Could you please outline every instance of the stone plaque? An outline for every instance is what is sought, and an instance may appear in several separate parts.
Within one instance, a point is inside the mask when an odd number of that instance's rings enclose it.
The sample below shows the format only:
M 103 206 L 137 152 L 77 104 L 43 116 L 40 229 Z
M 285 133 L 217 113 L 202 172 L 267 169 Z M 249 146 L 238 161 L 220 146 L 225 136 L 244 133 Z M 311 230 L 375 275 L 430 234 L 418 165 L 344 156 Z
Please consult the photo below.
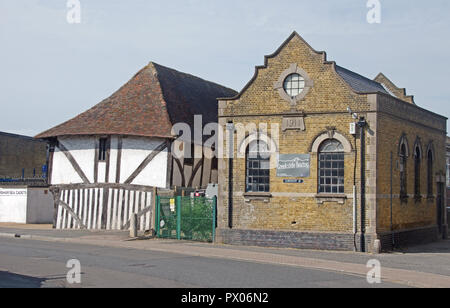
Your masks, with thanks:
M 304 117 L 284 117 L 282 123 L 282 129 L 283 131 L 290 130 L 299 130 L 304 131 L 305 129 Z
M 305 178 L 310 176 L 310 154 L 280 154 L 279 156 L 277 168 L 277 177 L 292 177 Z

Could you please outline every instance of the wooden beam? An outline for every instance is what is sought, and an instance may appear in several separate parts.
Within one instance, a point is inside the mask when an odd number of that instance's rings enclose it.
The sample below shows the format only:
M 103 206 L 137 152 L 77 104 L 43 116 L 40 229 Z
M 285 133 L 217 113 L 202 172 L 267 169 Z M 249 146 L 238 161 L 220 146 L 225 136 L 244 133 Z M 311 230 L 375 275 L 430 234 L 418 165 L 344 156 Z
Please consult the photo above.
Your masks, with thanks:
M 188 183 L 188 187 L 192 187 L 193 182 L 198 171 L 203 164 L 204 160 L 204 158 L 202 158 L 197 164 L 193 170 L 192 172 Z M 200 187 L 202 183 L 200 181 Z
M 152 211 L 152 206 L 147 206 L 149 207 L 145 207 L 137 213 L 137 215 L 138 219 L 142 217 L 144 215 L 151 211 Z M 124 224 L 122 228 L 125 229 L 123 230 L 129 229 L 130 225 L 130 220 L 128 220 L 126 224 Z M 139 195 L 139 200 L 141 200 L 141 195 Z M 139 222 L 140 225 L 140 220 L 138 220 Z
M 52 193 L 54 201 L 54 205 L 53 222 L 53 229 L 56 229 L 57 226 L 58 210 L 59 203 L 61 190 L 59 188 L 55 187 L 51 187 L 51 189 L 50 189 Z
M 55 145 L 53 144 L 49 144 L 49 156 L 47 168 L 47 184 L 50 185 L 51 185 L 52 181 L 53 163 L 54 159 Z
M 65 155 L 71 164 L 84 183 L 89 184 L 90 182 L 78 164 L 70 152 L 62 143 L 59 142 L 58 141 L 57 146 Z
M 103 199 L 102 201 L 103 205 L 101 217 L 101 229 L 104 230 L 106 229 L 107 225 L 107 214 L 109 198 L 109 189 L 105 187 L 103 190 Z
M 68 204 L 63 201 L 60 200 L 59 203 L 59 205 L 65 209 L 78 223 L 79 224 L 81 229 L 87 229 L 85 225 L 83 224 L 81 220 L 73 211 Z
M 173 183 L 172 184 L 173 174 L 173 164 L 172 151 L 171 146 L 172 148 L 172 142 L 168 140 L 167 143 L 168 154 L 167 157 L 166 184 L 166 188 L 171 188 Z
M 62 190 L 73 189 L 88 189 L 95 188 L 116 189 L 121 189 L 134 190 L 146 192 L 152 192 L 153 190 L 153 186 L 146 186 L 129 184 L 111 183 L 90 183 L 88 184 L 70 184 L 52 185 L 52 187 L 58 188 Z
M 118 151 L 117 155 L 116 172 L 116 183 L 120 183 L 121 164 L 122 157 L 122 153 L 123 141 L 122 136 L 118 136 L 118 146 L 117 151 Z
M 98 183 L 98 174 L 99 156 L 99 140 L 100 139 L 96 138 L 95 145 L 95 150 L 94 167 L 94 183 Z
M 110 164 L 110 159 L 111 141 L 111 137 L 108 137 L 106 143 L 106 148 L 107 146 L 106 153 L 106 164 L 105 179 L 105 183 L 109 183 Z
M 179 159 L 178 158 L 174 158 L 174 161 L 177 165 L 180 172 L 181 177 L 182 181 L 181 187 L 185 187 L 185 183 L 184 168 L 181 163 Z
M 131 184 L 135 179 L 156 156 L 164 150 L 167 146 L 167 145 L 166 141 L 161 144 L 154 150 L 153 150 L 151 154 L 149 154 L 139 166 L 133 173 L 125 182 L 125 184 Z

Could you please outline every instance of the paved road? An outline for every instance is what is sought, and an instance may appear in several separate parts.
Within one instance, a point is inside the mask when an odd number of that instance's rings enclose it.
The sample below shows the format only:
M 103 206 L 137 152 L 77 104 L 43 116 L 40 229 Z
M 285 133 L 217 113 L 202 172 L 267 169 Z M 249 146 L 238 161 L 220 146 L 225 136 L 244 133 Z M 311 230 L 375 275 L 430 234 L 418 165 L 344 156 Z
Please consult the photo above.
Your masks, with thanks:
M 227 259 L 191 256 L 162 252 L 106 247 L 68 243 L 60 243 L 44 242 L 32 240 L 0 238 L 0 287 L 142 287 L 219 288 L 239 288 L 243 287 L 258 288 L 280 287 L 285 288 L 312 287 L 347 287 L 351 288 L 372 287 L 403 287 L 390 283 L 385 283 L 375 286 L 367 284 L 365 277 L 313 269 L 231 260 Z M 81 262 L 82 280 L 81 285 L 69 285 L 66 280 L 67 269 L 66 264 L 69 259 L 77 259 Z

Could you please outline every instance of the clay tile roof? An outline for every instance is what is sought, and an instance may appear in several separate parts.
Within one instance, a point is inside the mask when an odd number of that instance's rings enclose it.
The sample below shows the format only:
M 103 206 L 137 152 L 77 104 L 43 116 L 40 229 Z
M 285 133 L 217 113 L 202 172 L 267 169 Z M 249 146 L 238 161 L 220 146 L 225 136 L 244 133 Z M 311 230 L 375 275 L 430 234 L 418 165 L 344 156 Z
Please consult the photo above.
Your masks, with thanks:
M 171 131 L 172 125 L 181 122 L 193 124 L 194 115 L 203 115 L 203 125 L 212 122 L 217 122 L 218 114 L 217 98 L 234 96 L 238 93 L 233 90 L 188 74 L 184 73 L 151 62 L 142 69 L 129 81 L 111 96 L 90 109 L 71 119 L 36 136 L 36 138 L 46 138 L 67 135 L 127 135 L 168 138 L 172 136 Z

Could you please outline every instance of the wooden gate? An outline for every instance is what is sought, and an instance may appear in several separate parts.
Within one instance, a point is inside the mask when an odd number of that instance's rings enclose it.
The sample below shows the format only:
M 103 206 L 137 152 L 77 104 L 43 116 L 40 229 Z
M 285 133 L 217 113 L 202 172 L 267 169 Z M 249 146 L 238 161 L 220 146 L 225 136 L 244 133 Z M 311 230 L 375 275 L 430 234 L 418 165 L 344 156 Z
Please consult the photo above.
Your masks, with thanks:
M 54 229 L 79 229 L 102 230 L 125 230 L 129 229 L 131 214 L 138 214 L 138 230 L 143 231 L 150 230 L 153 214 L 153 200 L 154 188 L 143 186 L 116 184 L 79 184 L 77 185 L 62 185 L 52 187 L 55 203 Z

